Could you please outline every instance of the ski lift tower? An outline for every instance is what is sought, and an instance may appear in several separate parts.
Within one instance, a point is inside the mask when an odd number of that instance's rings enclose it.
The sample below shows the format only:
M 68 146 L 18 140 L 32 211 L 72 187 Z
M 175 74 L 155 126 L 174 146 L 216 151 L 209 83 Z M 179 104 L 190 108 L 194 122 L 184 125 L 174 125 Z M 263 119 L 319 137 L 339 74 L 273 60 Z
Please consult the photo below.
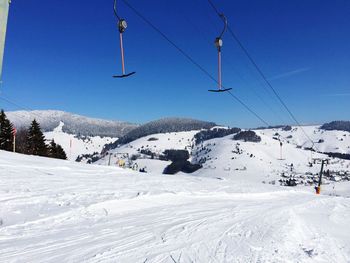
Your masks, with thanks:
M 285 160 L 283 157 L 282 151 L 283 149 L 282 150 L 283 146 L 283 143 L 280 137 L 278 138 L 280 149 L 280 158 L 277 160 Z
M 316 164 L 321 164 L 321 168 L 319 176 L 319 178 L 317 186 L 315 186 L 316 194 L 320 194 L 322 181 L 322 177 L 325 163 L 326 164 L 329 164 L 329 160 L 331 160 L 328 158 L 313 158 L 313 163 Z

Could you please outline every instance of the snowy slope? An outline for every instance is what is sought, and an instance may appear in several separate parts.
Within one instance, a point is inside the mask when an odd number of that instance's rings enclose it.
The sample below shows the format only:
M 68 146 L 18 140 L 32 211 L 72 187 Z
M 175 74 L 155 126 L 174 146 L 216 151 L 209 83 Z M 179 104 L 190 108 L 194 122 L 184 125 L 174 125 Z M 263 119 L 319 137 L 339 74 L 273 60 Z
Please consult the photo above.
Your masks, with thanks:
M 92 154 L 95 152 L 100 153 L 104 145 L 108 143 L 111 143 L 117 140 L 117 138 L 106 137 L 94 136 L 79 136 L 67 133 L 62 130 L 65 124 L 62 122 L 60 122 L 58 127 L 57 127 L 52 131 L 43 133 L 48 143 L 53 139 L 57 143 L 61 145 L 66 153 L 68 159 L 74 161 L 79 155 L 86 154 Z
M 149 150 L 156 154 L 160 154 L 169 149 L 175 149 L 186 150 L 190 151 L 193 144 L 193 136 L 199 131 L 190 131 L 186 132 L 182 132 L 164 133 L 155 134 L 143 137 L 121 146 L 112 150 L 108 151 L 108 155 L 100 159 L 96 164 L 108 164 L 110 159 L 110 164 L 116 166 L 119 159 L 124 158 L 120 155 L 126 153 L 130 156 L 140 154 L 140 150 Z M 149 156 L 141 154 L 141 156 L 135 161 L 138 165 L 138 167 L 143 168 L 145 167 L 148 172 L 153 172 L 162 173 L 165 167 L 171 163 L 171 162 L 153 159 Z
M 260 130 L 262 133 L 267 135 L 272 138 L 277 133 L 282 136 L 283 141 L 288 141 L 293 144 L 303 147 L 309 148 L 313 146 L 308 137 L 314 142 L 314 148 L 321 152 L 332 152 L 345 153 L 350 154 L 350 132 L 333 130 L 329 131 L 320 129 L 320 126 L 303 126 L 303 129 L 307 135 L 307 137 L 304 133 L 300 128 L 296 127 L 292 127 L 292 131 L 284 131 L 281 129 L 272 129 Z
M 283 172 L 287 176 L 293 174 L 298 174 L 302 176 L 309 174 L 317 177 L 320 170 L 320 165 L 316 164 L 310 167 L 310 163 L 315 158 L 327 158 L 326 155 L 316 153 L 296 147 L 303 142 L 307 146 L 307 141 L 299 131 L 295 129 L 290 132 L 293 136 L 289 142 L 283 139 L 282 160 L 281 160 L 280 144 L 278 140 L 273 139 L 275 132 L 282 134 L 281 129 L 257 130 L 256 133 L 261 137 L 262 141 L 258 143 L 239 141 L 232 140 L 233 135 L 204 141 L 202 144 L 194 145 L 194 135 L 200 131 L 174 133 L 156 134 L 143 137 L 113 150 L 109 151 L 108 155 L 99 160 L 96 164 L 117 166 L 120 159 L 126 160 L 125 155 L 127 152 L 129 159 L 133 155 L 138 155 L 138 159 L 133 163 L 137 163 L 139 167 L 146 167 L 147 172 L 154 172 L 161 173 L 170 162 L 153 159 L 148 155 L 140 154 L 141 150 L 149 150 L 158 155 L 167 149 L 187 149 L 191 154 L 191 161 L 194 163 L 200 163 L 205 159 L 202 169 L 195 173 L 203 176 L 216 177 L 217 173 L 228 178 L 232 177 L 243 180 L 247 174 L 255 178 L 257 182 L 273 183 L 277 183 Z M 328 169 L 335 173 L 347 171 L 350 175 L 350 161 L 336 159 L 332 159 L 325 169 Z M 325 140 L 324 145 L 329 149 L 337 137 L 337 131 L 332 131 L 327 136 L 321 137 Z M 316 127 L 305 127 L 311 130 L 314 131 Z M 320 134 L 316 133 L 314 138 L 320 138 Z M 290 134 L 284 131 L 286 137 Z M 291 172 L 291 164 L 293 164 L 293 168 Z
M 350 232 L 346 231 L 350 222 L 350 199 L 345 197 L 337 197 L 326 195 L 317 196 L 309 189 L 289 188 L 255 183 L 255 179 L 246 176 L 244 185 L 239 180 L 231 182 L 210 178 L 179 175 L 165 176 L 154 174 L 142 174 L 113 167 L 87 165 L 65 161 L 16 154 L 0 151 L 0 262 L 338 262 L 350 262 Z M 350 184 L 342 184 L 348 190 L 345 195 L 350 196 L 349 190 Z M 220 177 L 221 173 L 217 170 L 215 175 Z
M 258 143 L 233 140 L 232 135 L 221 138 L 209 140 L 195 147 L 192 152 L 192 160 L 197 163 L 204 159 L 203 169 L 195 173 L 204 176 L 213 176 L 220 173 L 224 178 L 244 181 L 248 175 L 250 179 L 257 182 L 274 183 L 278 184 L 278 181 L 283 173 L 287 175 L 299 175 L 303 176 L 308 174 L 317 176 L 320 170 L 320 164 L 316 164 L 310 167 L 313 158 L 326 158 L 329 156 L 297 148 L 295 144 L 291 143 L 284 143 L 282 149 L 282 158 L 281 160 L 280 142 L 267 135 L 265 130 L 259 130 L 255 132 L 261 137 L 261 142 Z M 325 170 L 329 169 L 334 173 L 342 171 L 346 171 L 350 173 L 350 161 L 335 158 L 330 160 L 329 164 L 325 166 Z

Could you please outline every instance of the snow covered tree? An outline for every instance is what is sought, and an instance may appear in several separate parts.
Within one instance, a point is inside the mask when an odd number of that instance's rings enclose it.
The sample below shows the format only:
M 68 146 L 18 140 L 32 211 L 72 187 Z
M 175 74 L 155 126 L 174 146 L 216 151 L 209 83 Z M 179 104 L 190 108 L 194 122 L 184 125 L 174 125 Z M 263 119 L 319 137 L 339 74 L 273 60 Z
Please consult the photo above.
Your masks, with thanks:
M 28 130 L 27 135 L 27 153 L 29 154 L 43 156 L 48 156 L 48 151 L 47 146 L 45 143 L 45 138 L 40 128 L 40 126 L 38 122 L 34 119 L 31 124 L 31 125 Z
M 66 153 L 60 145 L 55 143 L 53 139 L 48 147 L 48 156 L 52 158 L 63 159 L 67 159 Z
M 12 151 L 13 149 L 13 133 L 12 135 L 13 130 L 13 126 L 11 122 L 7 119 L 6 115 L 3 110 L 1 110 L 0 115 L 0 149 L 8 151 Z

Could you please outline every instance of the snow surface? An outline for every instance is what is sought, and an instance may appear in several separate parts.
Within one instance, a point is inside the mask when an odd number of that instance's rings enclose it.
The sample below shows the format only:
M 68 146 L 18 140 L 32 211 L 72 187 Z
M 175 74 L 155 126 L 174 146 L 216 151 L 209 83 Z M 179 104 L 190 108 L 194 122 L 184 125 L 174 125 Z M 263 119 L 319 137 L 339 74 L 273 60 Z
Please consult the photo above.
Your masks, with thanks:
M 292 127 L 292 130 L 288 131 L 284 131 L 281 129 L 272 129 L 258 130 L 262 133 L 272 137 L 277 133 L 283 137 L 280 138 L 284 141 L 288 141 L 292 144 L 307 148 L 314 147 L 317 151 L 322 152 L 332 152 L 345 153 L 350 154 L 350 132 L 333 130 L 329 131 L 320 129 L 320 126 L 303 126 L 303 129 L 296 127 Z M 303 130 L 304 130 L 308 137 L 304 134 Z M 313 143 L 309 141 L 312 139 Z
M 102 150 L 105 144 L 115 142 L 117 138 L 106 137 L 94 136 L 79 136 L 67 133 L 62 130 L 64 123 L 61 121 L 58 126 L 53 131 L 44 133 L 45 138 L 49 143 L 53 138 L 55 142 L 61 145 L 66 153 L 68 159 L 74 161 L 79 155 L 86 154 L 92 154 L 95 152 L 100 153 Z
M 350 262 L 350 234 L 349 230 L 350 216 L 350 184 L 342 183 L 341 193 L 345 196 L 315 195 L 311 187 L 290 188 L 259 183 L 247 173 L 243 181 L 234 177 L 222 178 L 222 170 L 215 170 L 212 177 L 181 175 L 163 175 L 139 173 L 124 169 L 99 165 L 87 165 L 66 161 L 23 155 L 0 151 L 0 262 L 339 262 Z
M 266 130 L 259 130 L 255 132 L 261 137 L 261 142 L 257 143 L 232 140 L 233 135 L 206 141 L 194 148 L 192 152 L 194 162 L 198 162 L 201 158 L 206 158 L 206 162 L 203 165 L 203 169 L 196 172 L 202 176 L 211 176 L 214 174 L 221 174 L 222 176 L 239 178 L 244 181 L 245 177 L 249 176 L 251 181 L 254 177 L 257 183 L 263 181 L 269 182 L 279 180 L 282 172 L 289 174 L 291 169 L 291 164 L 293 164 L 293 173 L 300 174 L 310 173 L 314 174 L 318 174 L 320 170 L 320 164 L 309 167 L 309 163 L 314 158 L 327 158 L 326 155 L 313 152 L 298 148 L 293 143 L 284 143 L 282 149 L 282 159 L 281 156 L 280 142 L 267 135 Z M 350 171 L 350 161 L 333 158 L 325 168 L 334 171 Z
M 283 138 L 282 159 L 280 149 L 280 142 L 273 138 L 276 132 L 282 134 L 281 129 L 277 129 L 259 130 L 255 131 L 261 138 L 261 142 L 257 143 L 232 140 L 233 135 L 208 140 L 198 145 L 194 145 L 194 136 L 198 131 L 158 134 L 149 135 L 109 151 L 111 156 L 107 155 L 95 163 L 98 164 L 116 166 L 118 165 L 118 160 L 124 158 L 122 154 L 127 153 L 130 157 L 139 153 L 141 149 L 148 150 L 160 155 L 165 149 L 187 149 L 191 154 L 191 162 L 198 163 L 205 158 L 206 160 L 201 169 L 193 174 L 198 175 L 212 177 L 223 177 L 228 178 L 233 177 L 237 180 L 240 179 L 243 183 L 246 176 L 250 175 L 250 180 L 255 180 L 256 182 L 275 183 L 280 179 L 282 173 L 291 174 L 291 164 L 293 164 L 293 174 L 302 174 L 309 173 L 315 175 L 319 173 L 321 165 L 317 164 L 310 167 L 309 163 L 313 161 L 313 158 L 328 158 L 328 156 L 300 148 L 296 147 L 301 144 L 305 145 L 308 144 L 307 139 L 303 133 L 294 127 L 293 131 L 282 133 L 287 136 L 291 133 L 293 136 L 289 143 Z M 324 139 L 324 149 L 331 149 L 336 142 L 339 131 L 322 132 L 318 132 L 316 127 L 312 126 L 308 126 L 304 128 L 315 140 Z M 161 173 L 170 162 L 153 159 L 146 155 L 142 155 L 135 161 L 139 168 L 146 167 L 147 172 L 154 172 Z M 335 172 L 340 171 L 350 171 L 350 161 L 335 158 L 324 168 Z M 342 146 L 346 147 L 348 141 L 344 141 Z M 350 136 L 344 138 L 348 138 L 350 146 Z M 149 140 L 153 138 L 158 140 Z
M 162 154 L 165 150 L 170 149 L 191 150 L 193 143 L 193 136 L 200 131 L 188 131 L 186 132 L 162 133 L 149 135 L 136 140 L 109 151 L 111 155 L 111 159 L 110 164 L 116 166 L 118 165 L 118 160 L 122 158 L 120 154 L 129 154 L 129 157 L 140 153 L 140 150 L 149 150 L 157 154 Z M 142 155 L 139 159 L 135 161 L 139 168 L 146 168 L 147 171 L 150 172 L 162 173 L 165 167 L 172 162 L 167 161 L 163 161 L 152 159 L 148 156 Z M 96 164 L 100 164 L 107 165 L 109 162 L 109 155 L 107 155 L 96 162 Z

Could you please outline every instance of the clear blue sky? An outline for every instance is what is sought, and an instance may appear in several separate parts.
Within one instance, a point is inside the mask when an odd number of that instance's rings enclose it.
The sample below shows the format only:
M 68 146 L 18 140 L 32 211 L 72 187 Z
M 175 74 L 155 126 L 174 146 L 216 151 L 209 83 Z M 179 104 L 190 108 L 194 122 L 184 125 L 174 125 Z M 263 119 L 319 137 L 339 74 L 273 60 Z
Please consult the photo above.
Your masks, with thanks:
M 166 116 L 183 116 L 213 121 L 231 126 L 250 127 L 264 125 L 227 94 L 213 94 L 206 90 L 216 87 L 215 83 L 195 67 L 138 17 L 120 0 L 119 7 L 121 16 L 127 19 L 129 27 L 124 35 L 127 71 L 137 71 L 136 75 L 127 79 L 112 79 L 112 75 L 120 72 L 119 38 L 112 7 L 114 1 L 13 0 L 10 11 L 4 62 L 2 95 L 31 109 L 57 109 L 94 117 L 129 121 L 140 123 Z M 308 0 L 274 1 L 246 0 L 234 1 L 212 0 L 227 17 L 229 23 L 271 82 L 301 123 L 318 123 L 338 119 L 350 119 L 349 107 L 350 89 L 350 0 Z M 216 76 L 216 49 L 212 43 L 221 30 L 222 23 L 205 0 L 148 0 L 128 0 L 131 4 L 150 20 L 214 76 Z M 230 35 L 226 32 L 224 36 L 223 59 L 223 85 L 233 88 L 235 94 L 271 124 L 294 123 L 271 93 Z M 19 110 L 16 106 L 0 101 L 1 107 L 7 110 Z

